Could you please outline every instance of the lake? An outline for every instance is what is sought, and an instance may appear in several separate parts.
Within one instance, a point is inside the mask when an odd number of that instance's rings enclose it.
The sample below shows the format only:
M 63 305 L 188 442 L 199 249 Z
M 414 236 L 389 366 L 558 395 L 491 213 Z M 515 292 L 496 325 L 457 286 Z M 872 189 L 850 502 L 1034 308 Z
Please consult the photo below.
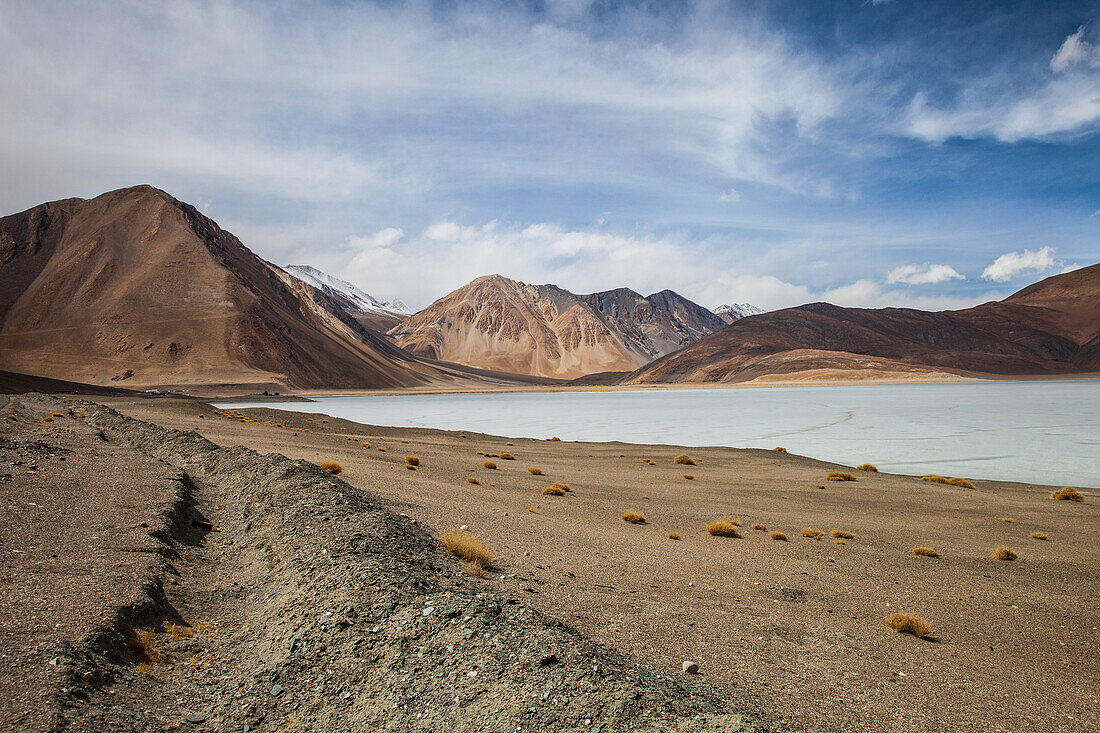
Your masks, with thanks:
M 871 462 L 884 471 L 909 474 L 939 473 L 944 475 L 1100 488 L 1100 379 L 1032 382 L 966 382 L 962 383 L 624 391 L 341 396 L 319 397 L 308 403 L 234 403 L 234 407 L 274 407 L 326 414 L 368 424 L 464 430 L 510 436 L 570 440 L 768 448 L 783 446 L 790 452 L 849 465 Z

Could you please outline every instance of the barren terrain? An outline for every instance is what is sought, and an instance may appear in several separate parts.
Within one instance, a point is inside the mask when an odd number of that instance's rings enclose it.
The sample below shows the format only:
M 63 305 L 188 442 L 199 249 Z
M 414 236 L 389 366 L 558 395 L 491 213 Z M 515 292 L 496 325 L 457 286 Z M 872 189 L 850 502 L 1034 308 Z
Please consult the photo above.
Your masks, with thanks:
M 841 467 L 779 452 L 523 440 L 427 430 L 378 428 L 273 409 L 248 410 L 250 423 L 197 403 L 124 398 L 107 401 L 129 415 L 173 427 L 196 430 L 220 445 L 243 445 L 310 461 L 339 460 L 347 483 L 393 502 L 432 534 L 464 524 L 496 549 L 496 567 L 482 583 L 577 627 L 584 635 L 676 674 L 683 659 L 699 661 L 703 677 L 772 725 L 797 730 L 936 731 L 1003 730 L 1085 731 L 1094 728 L 1099 714 L 1100 664 L 1095 653 L 1100 616 L 1095 601 L 1100 584 L 1096 492 L 1086 489 L 1084 503 L 1050 500 L 1051 487 L 974 480 L 975 490 L 847 468 L 856 481 L 826 481 L 826 475 Z M 894 633 L 882 620 L 894 611 L 913 612 L 933 624 L 927 639 Z M 741 538 L 709 536 L 705 524 L 721 516 L 739 519 Z M 555 480 L 571 486 L 567 496 L 543 496 L 541 490 Z M 989 555 L 1002 544 L 1020 554 L 1016 561 L 995 561 Z M 645 524 L 627 524 L 619 516 L 629 509 L 646 515 Z M 915 546 L 933 547 L 941 558 L 914 556 Z M 755 523 L 786 534 L 790 541 L 775 541 Z M 824 531 L 820 541 L 799 536 L 805 527 Z M 697 465 L 677 465 L 672 458 L 686 451 Z M 839 544 L 829 533 L 834 528 L 855 535 Z M 420 458 L 416 470 L 405 469 L 406 455 Z M 508 450 L 516 460 L 484 457 Z

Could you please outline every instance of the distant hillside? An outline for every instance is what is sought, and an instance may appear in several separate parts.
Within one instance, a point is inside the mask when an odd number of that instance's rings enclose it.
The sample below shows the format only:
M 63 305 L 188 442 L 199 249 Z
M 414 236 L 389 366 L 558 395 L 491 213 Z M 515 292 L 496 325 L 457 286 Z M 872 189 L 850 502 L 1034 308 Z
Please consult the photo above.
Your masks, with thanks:
M 723 304 L 712 311 L 727 324 L 748 316 L 762 314 L 763 310 L 753 305 L 745 303 L 737 303 L 733 304 Z
M 147 185 L 113 191 L 90 200 L 70 199 L 48 203 L 0 219 L 0 370 L 85 383 L 131 387 L 196 384 L 277 384 L 300 388 L 409 387 L 452 378 L 443 367 L 427 364 L 362 327 L 329 296 L 268 265 L 195 208 Z
M 627 383 L 712 382 L 742 381 L 769 374 L 788 374 L 815 369 L 897 371 L 942 371 L 986 375 L 1052 375 L 1100 371 L 1100 264 L 1043 280 L 999 302 L 991 302 L 966 310 L 934 312 L 898 308 L 870 309 L 844 308 L 825 303 L 815 303 L 740 319 L 724 329 L 640 369 L 622 380 Z
M 570 379 L 597 372 L 633 370 L 655 358 L 675 350 L 725 326 L 724 321 L 706 309 L 668 290 L 646 297 L 626 288 L 579 296 L 553 285 L 530 285 L 495 275 L 482 277 L 449 294 L 390 331 L 397 344 L 418 355 L 485 368 L 546 377 Z

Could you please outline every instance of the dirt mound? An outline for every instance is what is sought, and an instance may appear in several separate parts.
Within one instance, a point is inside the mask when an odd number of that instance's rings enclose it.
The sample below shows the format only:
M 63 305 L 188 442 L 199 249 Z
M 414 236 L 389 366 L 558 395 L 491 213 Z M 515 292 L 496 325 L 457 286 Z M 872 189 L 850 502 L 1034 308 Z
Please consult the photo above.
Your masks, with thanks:
M 193 432 L 169 430 L 123 416 L 95 403 L 35 398 L 41 405 L 68 405 L 105 438 L 104 445 L 185 473 L 192 485 L 190 506 L 162 523 L 175 529 L 166 539 L 163 597 L 149 596 L 161 615 L 141 617 L 148 626 L 147 644 L 136 650 L 117 636 L 114 651 L 76 661 L 64 696 L 59 730 L 136 730 L 181 728 L 184 724 L 221 730 L 320 730 L 369 729 L 482 731 L 545 730 L 760 730 L 729 710 L 705 680 L 659 675 L 524 605 L 501 597 L 490 584 L 461 574 L 458 562 L 443 553 L 439 542 L 414 521 L 309 463 L 240 448 L 222 448 Z M 197 540 L 179 533 L 202 532 Z M 118 468 L 105 462 L 100 473 Z

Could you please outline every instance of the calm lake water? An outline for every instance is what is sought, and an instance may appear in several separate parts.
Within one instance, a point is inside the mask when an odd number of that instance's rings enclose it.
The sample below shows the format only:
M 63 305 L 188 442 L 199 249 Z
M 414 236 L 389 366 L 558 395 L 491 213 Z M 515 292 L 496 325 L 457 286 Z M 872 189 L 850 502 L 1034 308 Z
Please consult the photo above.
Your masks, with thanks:
M 321 397 L 312 402 L 273 405 L 299 411 L 323 413 L 368 424 L 466 430 L 516 437 L 558 437 L 569 440 L 767 448 L 782 446 L 794 453 L 851 465 L 869 462 L 886 471 L 911 474 L 939 473 L 945 475 L 1100 488 L 1100 379 L 1044 382 L 1009 382 L 594 392 L 556 392 Z M 235 407 L 274 406 L 269 403 L 235 403 Z

